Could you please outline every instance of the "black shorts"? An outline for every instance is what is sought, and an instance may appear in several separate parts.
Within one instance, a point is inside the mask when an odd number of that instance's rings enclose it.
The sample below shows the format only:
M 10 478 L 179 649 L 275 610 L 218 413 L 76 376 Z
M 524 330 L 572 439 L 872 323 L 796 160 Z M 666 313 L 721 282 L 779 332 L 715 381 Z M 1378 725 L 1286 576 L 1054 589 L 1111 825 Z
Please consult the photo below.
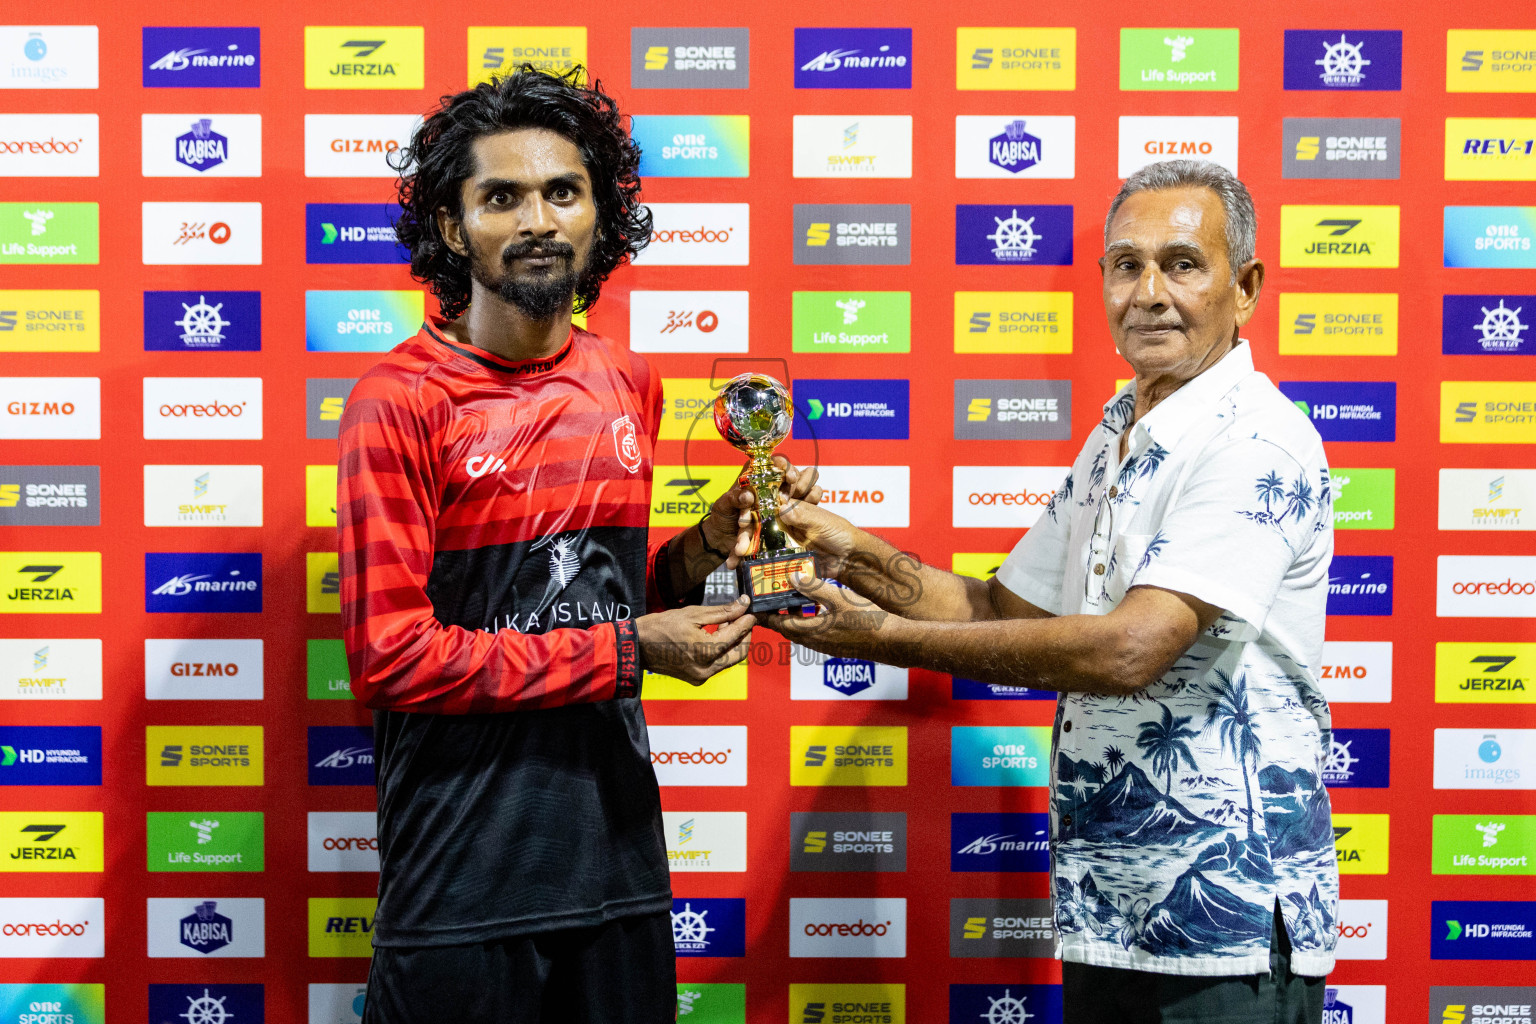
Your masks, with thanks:
M 550 1024 L 674 1024 L 676 997 L 676 967 L 670 913 L 621 918 L 596 927 L 531 934 L 474 945 L 402 948 L 374 948 L 362 1024 Z

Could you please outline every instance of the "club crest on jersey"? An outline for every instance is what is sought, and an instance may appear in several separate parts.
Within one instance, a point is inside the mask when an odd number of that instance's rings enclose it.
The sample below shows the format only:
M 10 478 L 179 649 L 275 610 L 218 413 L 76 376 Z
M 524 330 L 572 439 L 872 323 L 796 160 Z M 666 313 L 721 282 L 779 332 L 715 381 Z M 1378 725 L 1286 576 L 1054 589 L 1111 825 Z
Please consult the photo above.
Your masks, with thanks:
M 490 454 L 473 456 L 466 459 L 464 466 L 466 472 L 472 478 L 478 478 L 493 472 L 499 472 L 505 468 L 505 460 L 494 454 Z
M 629 473 L 639 472 L 642 461 L 641 451 L 635 426 L 629 416 L 625 415 L 613 421 L 612 428 L 617 458 Z

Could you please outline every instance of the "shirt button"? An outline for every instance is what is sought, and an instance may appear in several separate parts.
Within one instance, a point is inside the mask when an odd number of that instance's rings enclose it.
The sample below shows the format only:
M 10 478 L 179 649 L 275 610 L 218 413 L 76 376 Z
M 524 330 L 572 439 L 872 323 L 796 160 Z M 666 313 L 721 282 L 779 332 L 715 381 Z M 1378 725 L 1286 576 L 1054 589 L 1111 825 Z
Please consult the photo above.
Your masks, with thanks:
M 1073 818 L 1069 813 L 1061 817 L 1061 824 L 1064 826 L 1071 826 Z
M 1095 575 L 1103 575 L 1106 571 L 1104 563 L 1099 563 L 1095 565 L 1093 570 Z
M 1065 732 L 1070 732 L 1072 728 L 1072 724 L 1070 720 L 1063 722 L 1062 731 Z
M 1112 499 L 1117 497 L 1118 491 L 1117 486 L 1111 486 L 1108 492 L 1108 497 Z

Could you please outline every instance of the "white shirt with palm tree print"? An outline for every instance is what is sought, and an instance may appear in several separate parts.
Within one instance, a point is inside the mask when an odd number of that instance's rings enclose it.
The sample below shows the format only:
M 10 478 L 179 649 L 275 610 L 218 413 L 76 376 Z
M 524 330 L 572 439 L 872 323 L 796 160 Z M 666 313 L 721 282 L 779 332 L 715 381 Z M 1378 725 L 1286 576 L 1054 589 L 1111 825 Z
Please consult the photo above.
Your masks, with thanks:
M 1053 614 L 1106 614 L 1135 586 L 1149 585 L 1192 596 L 1224 612 L 1165 676 L 1131 697 L 1062 694 L 1056 713 L 1051 774 L 1052 884 L 1061 959 L 1080 963 L 1183 975 L 1267 974 L 1274 909 L 1278 901 L 1293 946 L 1291 970 L 1306 976 L 1325 976 L 1333 967 L 1339 890 L 1329 800 L 1320 772 L 1330 741 L 1330 710 L 1318 684 L 1333 536 L 1329 475 L 1320 437 L 1309 421 L 1253 364 L 1249 345 L 1242 341 L 1220 361 L 1159 404 L 1131 428 L 1123 461 L 1118 443 L 1134 408 L 1134 381 L 1117 393 L 1044 513 L 997 571 L 998 581 L 1025 600 Z

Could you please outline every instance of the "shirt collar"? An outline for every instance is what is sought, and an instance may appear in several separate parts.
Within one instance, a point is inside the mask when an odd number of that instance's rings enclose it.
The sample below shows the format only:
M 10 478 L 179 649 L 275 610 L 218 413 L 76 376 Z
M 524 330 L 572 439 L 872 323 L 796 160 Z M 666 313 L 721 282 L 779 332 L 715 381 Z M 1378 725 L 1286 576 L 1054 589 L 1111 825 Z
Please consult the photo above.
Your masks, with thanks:
M 1217 401 L 1241 381 L 1254 372 L 1251 349 L 1246 339 L 1239 339 L 1237 344 L 1216 363 L 1181 387 L 1138 421 L 1132 429 L 1171 450 L 1193 423 L 1212 408 Z M 1117 433 L 1133 412 L 1135 384 L 1134 379 L 1106 405 L 1104 424 Z

